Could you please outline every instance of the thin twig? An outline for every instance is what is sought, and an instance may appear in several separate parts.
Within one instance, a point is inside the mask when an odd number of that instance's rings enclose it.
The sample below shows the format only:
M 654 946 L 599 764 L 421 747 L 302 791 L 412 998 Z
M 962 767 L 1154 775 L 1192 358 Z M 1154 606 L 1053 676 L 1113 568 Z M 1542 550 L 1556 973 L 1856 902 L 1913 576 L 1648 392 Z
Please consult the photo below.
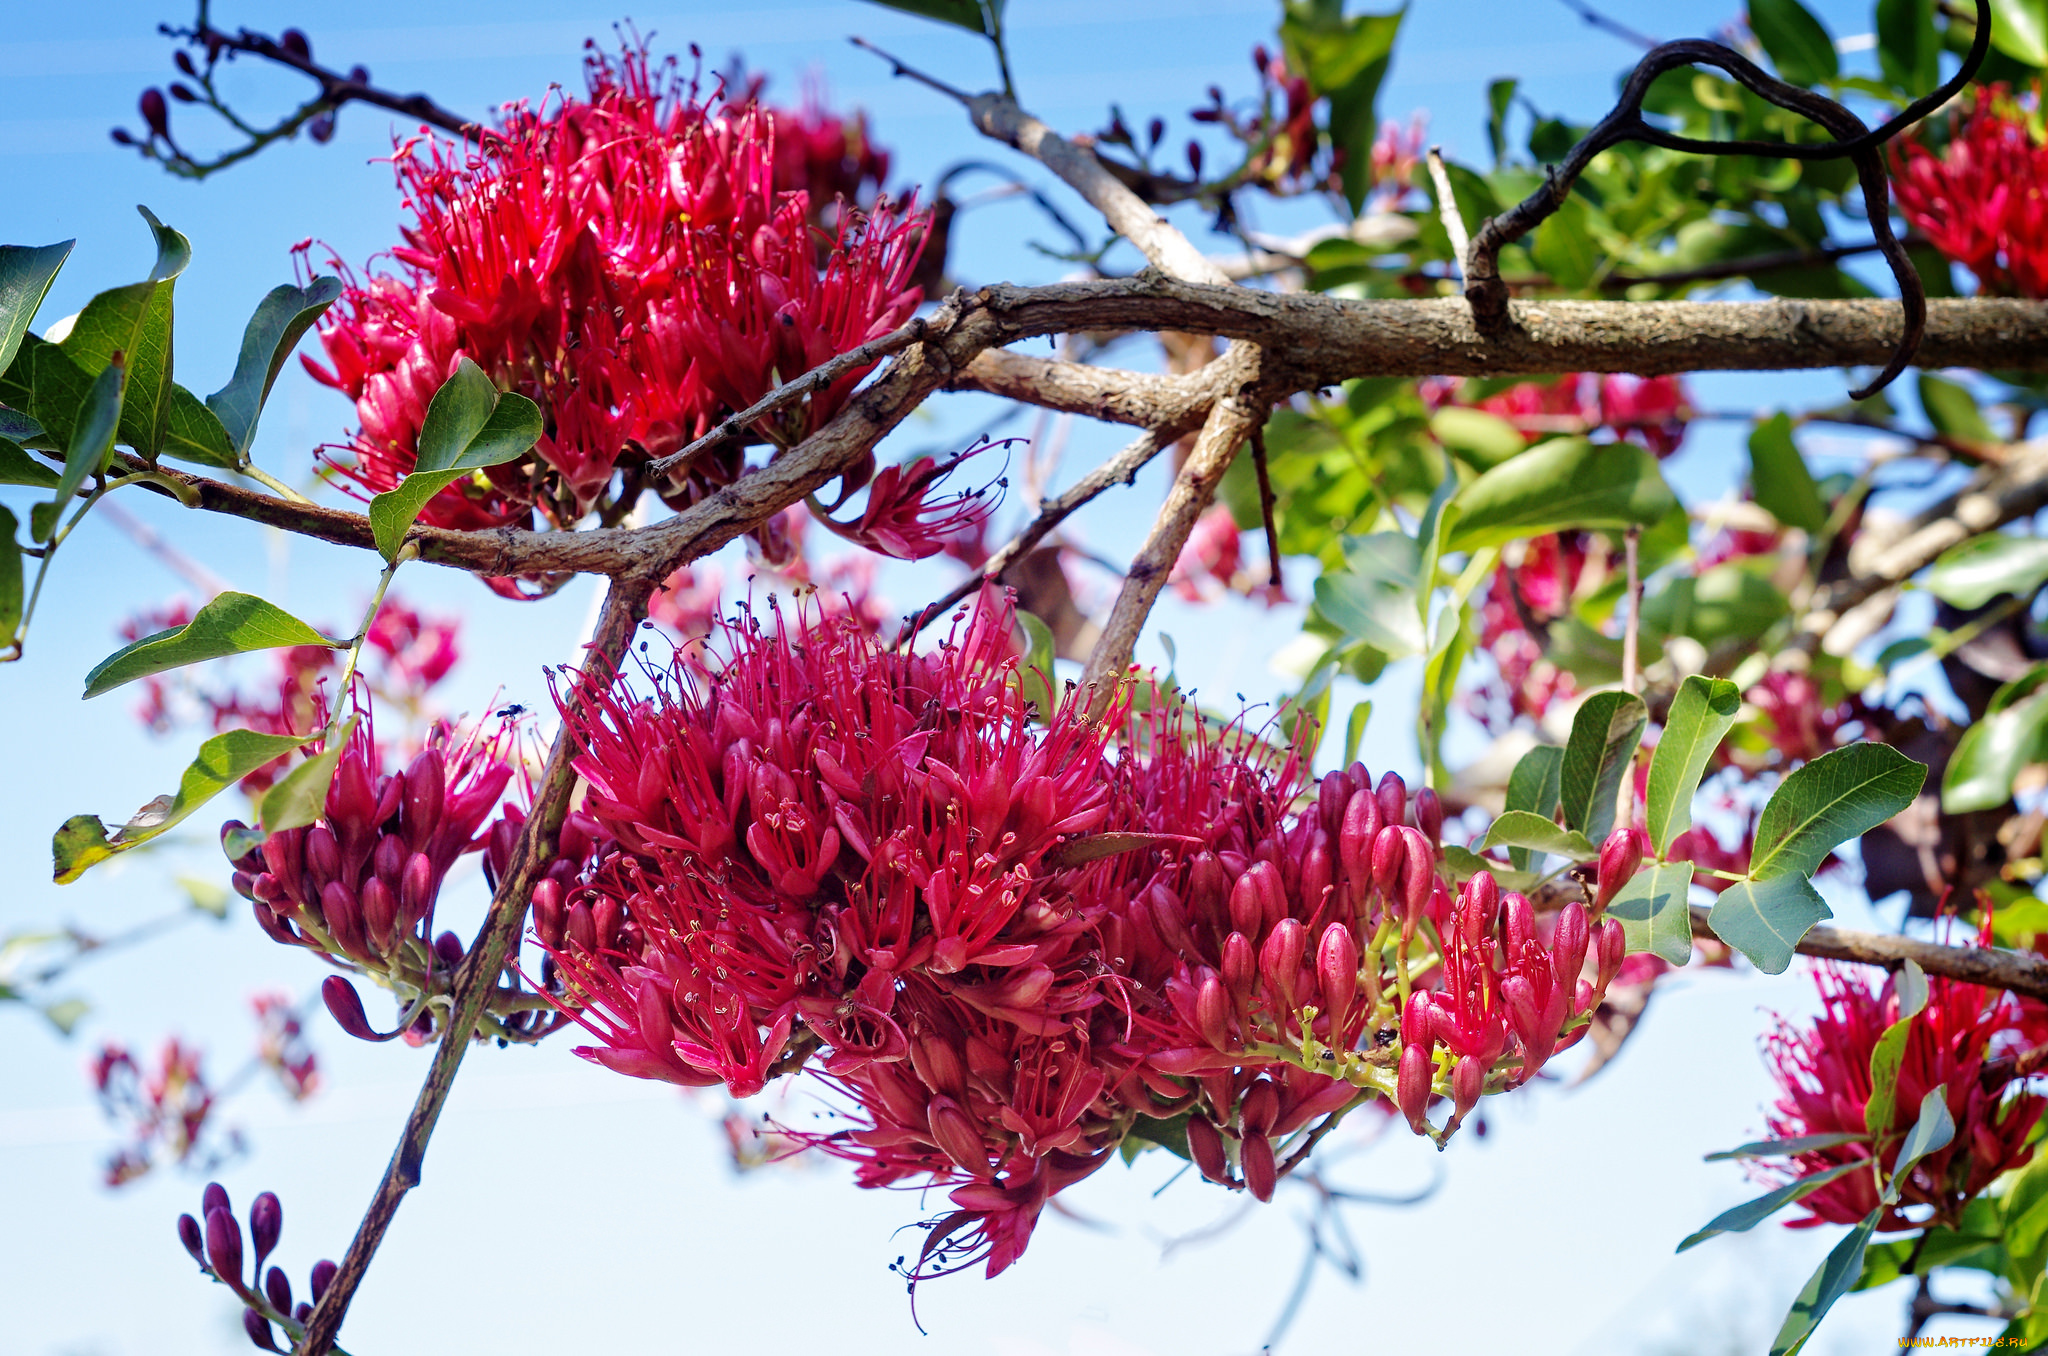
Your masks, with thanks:
M 1658 40 L 1643 34 L 1596 10 L 1581 0 L 1560 0 L 1589 26 L 1608 33 L 1632 44 L 1647 49 L 1654 49 L 1658 44 Z
M 1249 439 L 1260 497 L 1262 527 L 1266 538 L 1269 562 L 1268 596 L 1276 599 L 1284 595 L 1281 548 L 1275 513 L 1275 500 L 1264 433 L 1264 425 L 1260 425 L 1252 431 Z
M 354 1295 L 405 1194 L 420 1182 L 423 1157 L 474 1031 L 526 917 L 533 886 L 551 859 L 573 785 L 574 739 L 566 720 L 553 743 L 534 801 L 489 914 L 455 976 L 447 1020 L 430 1070 L 377 1190 L 336 1275 L 311 1316 L 295 1356 L 327 1356 Z M 614 581 L 584 673 L 601 682 L 625 653 L 644 612 L 652 580 Z
M 1449 177 L 1440 146 L 1432 145 L 1427 152 L 1427 166 L 1436 191 L 1439 217 L 1452 245 L 1455 264 L 1461 286 L 1467 282 L 1467 262 L 1470 251 L 1470 239 L 1456 201 L 1455 191 Z

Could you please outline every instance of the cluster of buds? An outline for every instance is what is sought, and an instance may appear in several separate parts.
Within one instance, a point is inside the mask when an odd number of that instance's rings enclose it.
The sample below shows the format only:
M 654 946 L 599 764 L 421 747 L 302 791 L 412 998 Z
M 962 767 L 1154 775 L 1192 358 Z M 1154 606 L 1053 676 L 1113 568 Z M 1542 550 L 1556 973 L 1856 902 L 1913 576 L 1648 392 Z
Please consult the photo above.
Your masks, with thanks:
M 531 522 L 536 514 L 565 529 L 604 501 L 619 463 L 667 455 L 785 381 L 902 323 L 922 295 L 911 282 L 928 217 L 880 198 L 860 210 L 839 199 L 833 234 L 821 248 L 812 221 L 810 150 L 800 165 L 778 152 L 777 127 L 825 134 L 821 118 L 777 116 L 748 101 L 723 103 L 630 45 L 618 59 L 590 52 L 585 97 L 505 109 L 499 127 L 465 148 L 421 138 L 400 146 L 393 162 L 414 218 L 393 255 L 401 272 L 351 281 L 320 330 L 329 365 L 307 362 L 314 376 L 356 400 L 361 430 L 333 464 L 365 494 L 385 491 L 411 470 L 428 401 L 463 356 L 476 361 L 504 388 L 532 396 L 546 413 L 546 431 L 531 456 L 456 483 L 427 504 L 421 521 L 463 529 Z M 787 446 L 830 419 L 866 372 L 859 369 L 764 422 L 753 435 Z M 741 450 L 730 447 L 681 469 L 659 489 L 679 508 L 741 472 Z M 852 489 L 873 470 L 850 471 Z
M 281 1267 L 264 1265 L 279 1243 L 282 1226 L 281 1203 L 275 1193 L 263 1192 L 250 1203 L 247 1245 L 252 1254 L 245 1279 L 245 1243 L 241 1222 L 235 1217 L 227 1191 L 217 1183 L 210 1183 L 204 1190 L 200 1217 L 182 1213 L 177 1221 L 178 1239 L 206 1276 L 231 1289 L 244 1305 L 243 1326 L 252 1343 L 262 1351 L 281 1352 L 296 1344 L 312 1312 L 339 1270 L 329 1259 L 316 1262 L 309 1276 L 310 1300 L 295 1303 L 291 1280 Z M 288 1336 L 287 1346 L 281 1348 L 276 1341 L 279 1328 Z
M 224 1137 L 215 1132 L 216 1097 L 202 1070 L 202 1052 L 172 1036 L 164 1041 L 154 1068 L 146 1072 L 122 1045 L 105 1043 L 88 1068 L 100 1107 L 109 1120 L 126 1127 L 128 1142 L 109 1155 L 102 1178 L 108 1187 L 122 1187 L 161 1164 L 174 1164 L 206 1172 L 242 1152 L 240 1136 L 230 1129 Z
M 504 732 L 488 740 L 477 731 L 458 741 L 442 726 L 405 768 L 387 774 L 369 722 L 363 719 L 351 733 L 327 790 L 323 815 L 311 825 L 274 832 L 234 860 L 233 889 L 250 901 L 258 924 L 273 941 L 312 949 L 336 965 L 375 977 L 409 1005 L 401 1027 L 417 1039 L 432 1035 L 437 1017 L 429 996 L 444 990 L 465 949 L 453 932 L 434 933 L 435 907 L 445 876 L 460 856 L 491 846 L 507 857 L 521 821 L 513 810 L 480 835 L 513 775 L 503 754 Z M 323 989 L 330 1008 L 349 1034 L 374 1039 L 348 981 L 336 976 Z M 223 843 L 238 846 L 250 830 L 235 820 L 223 827 Z
M 1572 675 L 1550 660 L 1544 630 L 1567 615 L 1586 573 L 1591 543 L 1586 533 L 1560 533 L 1509 544 L 1480 604 L 1480 645 L 1493 656 L 1508 723 L 1520 717 L 1540 722 L 1554 703 L 1571 698 L 1577 688 Z M 1500 725 L 1494 702 L 1475 701 L 1475 714 L 1488 726 Z
M 2015 1085 L 2013 1056 L 2040 1046 L 2048 1034 L 2048 1015 L 2038 1003 L 1939 976 L 1929 978 L 1926 1006 L 1912 1017 L 1897 1074 L 1893 1118 L 1871 1142 L 1865 1110 L 1872 1096 L 1871 1052 L 1899 1015 L 1899 997 L 1891 977 L 1874 990 L 1863 975 L 1823 962 L 1812 969 L 1824 1009 L 1808 1029 L 1780 1021 L 1764 1042 L 1766 1057 L 1782 1094 L 1765 1115 L 1772 1139 L 1838 1134 L 1855 1137 L 1848 1143 L 1797 1155 L 1780 1170 L 1759 1170 L 1774 1185 L 1873 1159 L 1888 1175 L 1928 1093 L 1939 1089 L 1956 1128 L 1950 1143 L 1922 1159 L 1902 1183 L 1900 1201 L 1886 1208 L 1879 1231 L 1919 1229 L 1931 1222 L 1958 1228 L 1963 1206 L 2005 1172 L 2025 1165 L 2033 1155 L 2032 1134 L 2048 1101 Z M 1857 1223 L 1881 1204 L 1878 1183 L 1870 1172 L 1849 1172 L 1800 1197 L 1805 1213 L 1792 1227 Z M 1931 1206 L 1932 1218 L 1908 1219 L 1906 1210 Z
M 307 1040 L 296 1008 L 287 995 L 272 992 L 256 994 L 251 1001 L 258 1025 L 257 1061 L 269 1070 L 286 1096 L 294 1102 L 305 1100 L 317 1090 L 320 1082 L 316 1054 Z
M 1641 377 L 1625 374 L 1572 373 L 1547 381 L 1523 382 L 1475 401 L 1461 397 L 1465 378 L 1430 378 L 1419 384 L 1421 395 L 1431 410 L 1454 404 L 1475 408 L 1498 416 L 1521 431 L 1530 442 L 1558 434 L 1589 436 L 1604 430 L 1620 440 L 1636 442 L 1662 460 L 1681 448 L 1694 409 L 1680 379 L 1672 376 Z
M 1928 147 L 1919 128 L 1904 132 L 1889 148 L 1893 195 L 1903 217 L 1948 258 L 1970 269 L 1986 293 L 2048 299 L 2048 169 L 2048 137 L 2043 134 L 2039 88 L 2023 103 L 2003 84 L 1970 91 L 1968 113 L 1950 113 L 1947 144 L 1938 153 Z
M 598 1040 L 577 1053 L 616 1072 L 749 1095 L 806 1064 L 845 1096 L 856 1128 L 793 1137 L 853 1162 L 865 1187 L 920 1181 L 950 1188 L 954 1212 L 935 1224 L 912 1280 L 985 1260 L 992 1275 L 1018 1258 L 1050 1197 L 1098 1168 L 1138 1125 L 1184 1124 L 1187 1152 L 1207 1178 L 1267 1200 L 1330 1118 L 1377 1100 L 1443 1142 L 1423 1118 L 1430 1100 L 1522 1086 L 1578 1035 L 1623 958 L 1619 925 L 1597 914 L 1641 858 L 1603 863 L 1601 896 L 1546 918 L 1482 874 L 1455 892 L 1443 876 L 1440 801 L 1357 766 L 1310 783 L 1298 757 L 1235 725 L 1219 733 L 1181 704 L 1119 700 L 1094 720 L 1071 698 L 1049 713 L 1026 700 L 1009 608 L 989 593 L 936 653 L 889 652 L 854 624 L 816 619 L 735 627 L 726 659 L 654 673 L 651 700 L 619 684 L 583 683 L 560 699 L 605 844 L 563 890 L 536 891 L 533 931 L 554 966 L 546 992 Z

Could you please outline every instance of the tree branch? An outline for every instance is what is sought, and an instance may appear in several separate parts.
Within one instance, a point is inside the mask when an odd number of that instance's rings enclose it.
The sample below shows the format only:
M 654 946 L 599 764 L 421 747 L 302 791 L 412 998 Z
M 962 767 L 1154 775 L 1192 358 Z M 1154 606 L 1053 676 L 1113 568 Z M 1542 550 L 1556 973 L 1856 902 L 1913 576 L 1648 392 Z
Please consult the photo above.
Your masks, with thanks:
M 2048 956 L 1971 946 L 1946 946 L 1886 933 L 1872 933 L 1818 925 L 1809 930 L 1797 945 L 1797 953 L 1817 958 L 1898 968 L 1908 959 L 1915 961 L 1926 973 L 2048 1000 Z M 1708 907 L 1694 905 L 1690 910 L 1694 938 L 1718 939 L 1710 925 Z
M 450 1012 L 430 1070 L 391 1159 L 337 1273 L 317 1305 L 295 1350 L 297 1356 L 327 1356 L 350 1304 L 405 1194 L 420 1182 L 423 1157 L 479 1019 L 522 927 L 534 885 L 552 858 L 573 785 L 573 737 L 566 719 L 553 742 L 535 799 L 487 919 L 457 971 L 452 990 Z M 645 612 L 653 581 L 614 582 L 590 650 L 585 673 L 608 674 L 624 655 Z M 581 699 L 572 688 L 570 701 Z

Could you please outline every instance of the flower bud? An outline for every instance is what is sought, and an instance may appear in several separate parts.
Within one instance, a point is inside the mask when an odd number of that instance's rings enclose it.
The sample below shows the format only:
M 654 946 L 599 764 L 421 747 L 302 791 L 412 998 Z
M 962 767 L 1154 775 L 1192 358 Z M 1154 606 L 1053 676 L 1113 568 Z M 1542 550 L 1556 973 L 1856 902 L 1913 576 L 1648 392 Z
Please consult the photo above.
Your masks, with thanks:
M 298 28 L 288 28 L 280 35 L 279 45 L 282 49 L 303 61 L 310 61 L 311 57 L 309 38 Z
M 1573 901 L 1560 911 L 1551 946 L 1554 984 L 1567 995 L 1572 992 L 1583 969 L 1589 945 L 1588 912 L 1582 902 Z
M 636 997 L 636 1009 L 638 1032 L 644 1044 L 653 1050 L 668 1051 L 674 1039 L 674 1029 L 667 997 L 656 982 L 642 982 Z
M 276 1353 L 282 1350 L 277 1346 L 271 1323 L 254 1308 L 245 1308 L 243 1314 L 243 1323 L 246 1333 L 251 1341 L 258 1349 Z
M 1270 1079 L 1262 1078 L 1252 1084 L 1241 1100 L 1239 1111 L 1240 1124 L 1247 1133 L 1263 1135 L 1270 1132 L 1279 1113 L 1280 1101 L 1278 1088 Z
M 323 1259 L 316 1262 L 311 1270 L 309 1282 L 313 1303 L 318 1304 L 338 1272 L 338 1266 L 331 1260 Z
M 187 86 L 180 82 L 174 82 L 167 87 L 170 97 L 180 102 L 187 103 L 196 102 L 198 96 Z
M 1340 771 L 1324 776 L 1318 784 L 1317 822 L 1334 839 L 1341 831 L 1344 813 L 1351 791 L 1348 781 Z
M 144 90 L 139 100 L 139 111 L 146 125 L 153 134 L 168 139 L 168 112 L 166 100 L 161 90 L 152 87 Z
M 433 949 L 435 955 L 443 966 L 450 970 L 457 968 L 461 963 L 465 954 L 465 948 L 459 936 L 452 931 L 444 931 L 435 938 Z
M 177 1226 L 180 1242 L 200 1266 L 206 1266 L 204 1248 L 204 1235 L 199 1223 L 191 1214 L 180 1214 Z
M 377 799 L 365 755 L 358 748 L 352 747 L 345 751 L 340 759 L 325 801 L 326 819 L 334 827 L 338 836 L 359 834 L 376 830 Z
M 400 823 L 406 846 L 415 853 L 426 849 L 441 821 L 445 798 L 446 764 L 440 749 L 429 747 L 421 752 L 406 769 L 400 808 Z
M 592 909 L 593 923 L 598 944 L 601 949 L 609 951 L 619 950 L 623 907 L 616 899 L 609 896 L 601 896 Z
M 404 868 L 409 858 L 403 840 L 396 835 L 380 835 L 371 856 L 371 870 L 374 877 L 382 880 L 388 888 L 395 892 L 400 886 Z
M 1483 1092 L 1486 1073 L 1485 1065 L 1477 1056 L 1467 1055 L 1460 1059 L 1453 1072 L 1452 1091 L 1456 1118 L 1462 1120 L 1477 1104 Z
M 1596 988 L 1603 995 L 1626 958 L 1626 939 L 1623 927 L 1619 920 L 1605 917 L 1594 932 L 1597 975 Z
M 174 63 L 182 73 L 196 78 L 197 72 L 188 54 L 182 50 L 176 50 L 173 56 Z
M 431 912 L 438 890 L 438 876 L 432 858 L 423 852 L 415 852 L 406 860 L 399 879 L 400 931 L 409 933 Z
M 1376 794 L 1384 822 L 1389 825 L 1398 825 L 1407 822 L 1407 791 L 1404 780 L 1396 773 L 1389 771 L 1381 779 L 1376 789 Z
M 964 1170 L 978 1177 L 990 1176 L 988 1157 L 982 1136 L 969 1115 L 952 1098 L 942 1095 L 933 1098 L 928 1113 L 929 1129 L 935 1144 Z
M 1210 929 L 1212 936 L 1221 936 L 1228 928 L 1228 902 L 1233 890 L 1233 883 L 1219 859 L 1212 852 L 1200 852 L 1190 860 L 1186 905 L 1189 919 Z
M 1331 1044 L 1337 1044 L 1358 985 L 1359 952 L 1350 931 L 1341 924 L 1333 922 L 1326 927 L 1318 944 L 1316 967 L 1324 1010 L 1329 1016 Z
M 243 1255 L 243 1244 L 240 1225 L 227 1208 L 215 1208 L 207 1212 L 205 1223 L 206 1246 L 209 1263 L 216 1276 L 239 1293 L 244 1289 L 241 1274 Z
M 376 1032 L 369 1023 L 359 995 L 347 978 L 339 975 L 329 975 L 322 983 L 321 992 L 323 1000 L 330 1014 L 345 1033 L 362 1040 L 379 1041 L 389 1038 Z
M 202 1220 L 216 1209 L 232 1212 L 230 1199 L 225 1189 L 218 1182 L 208 1183 L 202 1194 L 202 1208 L 199 1214 Z
M 950 1043 L 927 1034 L 914 1037 L 909 1044 L 909 1055 L 913 1068 L 921 1080 L 933 1091 L 958 1098 L 965 1090 L 966 1069 L 958 1053 Z
M 366 66 L 358 64 L 351 67 L 349 74 L 349 80 L 358 85 L 368 86 L 371 80 L 371 72 Z
M 398 899 L 382 879 L 373 875 L 365 882 L 361 895 L 362 920 L 370 949 L 379 956 L 388 955 L 393 949 L 399 914 Z
M 1412 939 L 1419 920 L 1425 914 L 1436 882 L 1433 856 L 1428 842 L 1418 830 L 1404 826 L 1399 831 L 1406 852 L 1400 876 L 1402 895 L 1402 933 L 1404 942 Z
M 1434 1004 L 1427 993 L 1412 990 L 1402 1016 L 1400 1035 L 1404 1043 L 1432 1050 L 1437 1036 Z
M 1226 939 L 1221 956 L 1221 971 L 1224 982 L 1235 1003 L 1242 1006 L 1257 984 L 1258 976 L 1257 959 L 1249 939 L 1241 932 L 1234 931 Z
M 1263 935 L 1261 924 L 1263 915 L 1260 894 L 1260 877 L 1274 870 L 1270 862 L 1260 860 L 1238 878 L 1231 890 L 1228 902 L 1228 914 L 1230 925 L 1236 932 L 1251 936 Z
M 1195 1008 L 1198 1027 L 1202 1038 L 1220 1052 L 1228 1046 L 1230 1001 L 1221 976 L 1203 966 L 1196 994 Z
M 535 933 L 544 946 L 559 950 L 563 946 L 566 915 L 560 881 L 552 878 L 544 878 L 535 885 L 531 905 Z
M 1319 829 L 1311 836 L 1309 848 L 1301 860 L 1297 896 L 1304 910 L 1312 913 L 1320 907 L 1335 878 L 1335 865 L 1332 854 L 1330 835 Z
M 305 830 L 291 830 L 269 835 L 264 841 L 260 850 L 265 870 L 276 877 L 288 896 L 302 903 L 310 899 L 315 892 L 306 888 L 307 848 L 310 833 Z
M 1525 944 L 1535 938 L 1534 911 L 1528 899 L 1519 893 L 1510 892 L 1503 898 L 1503 939 L 1507 957 L 1511 964 L 1519 955 Z
M 1396 1098 L 1397 1107 L 1417 1134 L 1427 1133 L 1426 1113 L 1432 1090 L 1433 1062 L 1425 1046 L 1412 1044 L 1404 1046 L 1398 1066 Z
M 1531 981 L 1523 974 L 1511 974 L 1502 981 L 1502 992 L 1507 1004 L 1510 1022 L 1523 1049 L 1524 1060 L 1523 1081 L 1531 1079 L 1549 1057 L 1555 1046 L 1555 1030 L 1545 1030 L 1544 1016 Z
M 1440 846 L 1444 816 L 1441 800 L 1433 789 L 1425 787 L 1416 793 L 1414 805 L 1416 826 L 1426 839 L 1433 847 Z
M 1398 901 L 1401 874 L 1406 858 L 1406 844 L 1398 825 L 1390 823 L 1380 829 L 1374 840 L 1371 856 L 1371 882 L 1374 888 L 1391 906 Z
M 1297 991 L 1307 939 L 1306 929 L 1298 919 L 1284 918 L 1270 933 L 1260 953 L 1260 973 L 1270 999 L 1277 1000 L 1277 1007 L 1284 1012 L 1294 1012 L 1299 1006 Z
M 1203 1115 L 1198 1113 L 1190 1116 L 1187 1123 L 1187 1135 L 1191 1158 L 1204 1178 L 1218 1184 L 1231 1185 L 1231 1179 L 1221 1134 L 1217 1127 Z
M 594 955 L 598 950 L 597 934 L 591 910 L 585 902 L 579 900 L 568 909 L 568 932 L 575 949 L 587 955 Z
M 258 1195 L 251 1204 L 249 1227 L 255 1259 L 252 1274 L 260 1272 L 266 1259 L 276 1247 L 281 1234 L 282 1220 L 281 1203 L 274 1193 L 266 1191 Z M 289 1304 L 277 1306 L 281 1312 L 289 1310 Z
M 355 892 L 339 880 L 330 880 L 321 891 L 321 908 L 326 927 L 338 945 L 352 956 L 367 958 L 367 950 L 360 904 Z
M 288 1277 L 280 1267 L 271 1267 L 265 1278 L 265 1296 L 269 1301 L 273 1309 L 282 1314 L 290 1314 L 293 1308 L 291 1287 Z
M 315 824 L 307 830 L 304 842 L 304 867 L 307 878 L 305 893 L 307 897 L 317 900 L 321 889 L 329 882 L 337 880 L 342 876 L 341 860 L 338 842 L 332 830 L 325 824 Z M 271 869 L 288 880 L 290 879 L 273 864 Z
M 1248 1133 L 1243 1136 L 1240 1147 L 1240 1163 L 1246 1187 L 1254 1198 L 1261 1202 L 1271 1202 L 1277 1182 L 1277 1167 L 1271 1140 L 1265 1133 Z
M 1458 910 L 1458 931 L 1468 946 L 1476 948 L 1492 933 L 1499 915 L 1501 895 L 1497 881 L 1490 870 L 1481 870 L 1466 885 L 1461 893 Z
M 1639 868 L 1643 857 L 1642 837 L 1633 826 L 1624 826 L 1615 830 L 1602 845 L 1599 856 L 1597 893 L 1594 908 L 1596 912 L 1603 910 L 1634 876 Z
M 1362 895 L 1372 882 L 1372 863 L 1377 838 L 1383 826 L 1377 801 L 1368 791 L 1358 791 L 1351 796 L 1344 812 L 1338 836 L 1339 858 L 1354 890 Z

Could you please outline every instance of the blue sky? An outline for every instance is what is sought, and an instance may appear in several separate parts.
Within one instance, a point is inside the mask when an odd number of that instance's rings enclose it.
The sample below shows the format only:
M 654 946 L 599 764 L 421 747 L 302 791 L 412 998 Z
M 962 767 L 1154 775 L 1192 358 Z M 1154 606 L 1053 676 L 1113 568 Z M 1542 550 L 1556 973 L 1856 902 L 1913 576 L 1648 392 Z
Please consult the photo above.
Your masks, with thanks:
M 1161 1241 L 1237 1213 L 1237 1201 L 1183 1182 L 1152 1198 L 1169 1173 L 1157 1156 L 1105 1171 L 1063 1199 L 1096 1227 L 1048 1217 L 1024 1262 L 996 1283 L 957 1277 L 920 1294 L 921 1340 L 888 1265 L 914 1238 L 892 1232 L 937 1207 L 900 1194 L 856 1191 L 836 1165 L 731 1177 L 709 1104 L 593 1070 L 556 1046 L 475 1054 L 343 1338 L 352 1351 L 744 1350 L 759 1353 L 946 1351 L 1004 1356 L 1237 1355 L 1258 1345 L 1302 1258 L 1298 1200 L 1251 1212 L 1217 1242 L 1165 1252 Z M 1619 1063 L 1583 1089 L 1514 1098 L 1441 1158 L 1404 1135 L 1350 1149 L 1332 1177 L 1377 1192 L 1443 1183 L 1425 1206 L 1350 1213 L 1368 1273 L 1360 1289 L 1321 1274 L 1286 1349 L 1699 1353 L 1760 1349 L 1831 1236 L 1768 1229 L 1673 1259 L 1674 1242 L 1752 1189 L 1700 1155 L 1749 1137 L 1768 1087 L 1754 1050 L 1764 1006 L 1804 1008 L 1806 982 L 1719 972 L 1671 985 Z M 180 376 L 202 392 L 224 382 L 248 309 L 289 271 L 289 246 L 312 235 L 357 262 L 393 241 L 398 206 L 384 165 L 394 119 L 350 108 L 332 145 L 289 144 L 204 185 L 179 182 L 107 142 L 142 87 L 172 74 L 157 22 L 187 18 L 171 0 L 14 7 L 0 41 L 0 240 L 79 240 L 41 323 L 147 268 L 139 201 L 192 237 L 196 261 L 178 285 Z M 92 1107 L 80 1066 L 102 1037 L 147 1047 L 171 1029 L 211 1046 L 216 1076 L 240 1062 L 252 990 L 311 991 L 316 967 L 269 944 L 240 911 L 77 973 L 96 1009 L 68 1044 L 24 1012 L 1 1008 L 0 1173 L 10 1192 L 0 1263 L 10 1351 L 52 1356 L 248 1351 L 226 1293 L 195 1276 L 170 1227 L 201 1185 L 164 1172 L 113 1195 L 97 1186 L 97 1161 L 113 1138 Z M 125 693 L 80 703 L 79 676 L 114 646 L 119 620 L 184 588 L 124 535 L 94 518 L 64 553 L 24 662 L 0 672 L 0 746 L 13 769 L 0 792 L 0 931 L 67 920 L 109 931 L 163 909 L 178 871 L 225 875 L 209 842 L 106 869 L 62 890 L 47 882 L 48 833 L 70 813 L 120 814 L 172 785 L 196 738 L 151 742 L 131 722 Z M 1016 0 L 1013 61 L 1025 102 L 1065 131 L 1094 129 L 1114 98 L 1134 123 L 1250 88 L 1249 47 L 1272 33 L 1273 6 L 1232 0 Z M 987 58 L 971 39 L 859 3 L 668 3 L 636 19 L 666 47 L 699 41 L 714 66 L 736 47 L 787 96 L 805 72 L 822 71 L 837 103 L 865 106 L 905 178 L 927 178 L 960 158 L 1005 159 L 948 106 L 845 44 L 856 32 L 964 85 L 987 80 Z M 308 28 L 318 56 L 469 112 L 577 79 L 580 42 L 625 15 L 583 0 L 362 1 L 345 8 L 226 2 L 218 23 Z M 315 1025 L 328 1090 L 300 1109 L 252 1092 L 223 1113 L 247 1129 L 254 1152 L 223 1176 L 238 1203 L 273 1188 L 285 1203 L 284 1264 L 297 1275 L 344 1248 L 425 1067 L 419 1051 L 355 1045 L 322 1018 Z M 1481 160 L 1484 83 L 1512 72 L 1543 108 L 1588 120 L 1602 112 L 1630 50 L 1543 0 L 1416 0 L 1380 106 L 1394 117 L 1422 108 L 1451 155 Z M 567 659 L 591 601 L 587 588 L 523 609 L 495 603 L 467 577 L 413 565 L 397 585 L 415 603 L 466 618 L 450 707 L 546 703 L 539 667 Z M 362 558 L 217 519 L 203 521 L 148 498 L 130 508 L 207 569 L 321 624 L 347 627 L 375 577 Z M 1299 618 L 1167 604 L 1156 626 L 1178 637 L 1183 677 L 1208 693 L 1277 694 L 1266 660 Z M 260 462 L 287 478 L 303 477 L 311 444 L 341 436 L 350 411 L 292 368 L 278 386 L 258 444 Z M 1023 206 L 996 206 L 973 222 L 955 271 L 975 280 L 1045 281 L 1061 267 L 1028 248 L 1053 233 Z M 1702 379 L 1701 403 L 1729 409 L 1832 399 L 1840 379 L 1818 374 Z M 1398 666 L 1377 686 L 1368 761 L 1414 771 L 1412 674 Z M 1890 1291 L 1846 1302 L 1816 1345 L 1824 1353 L 1891 1344 L 1903 1300 Z M 1717 494 L 1743 472 L 1736 428 L 1706 427 L 1671 469 L 1689 491 Z M 1153 477 L 1089 514 L 1082 531 L 1107 554 L 1128 553 L 1163 489 Z M 1612 0 L 1611 14 L 1660 38 L 1709 33 L 1730 16 L 1719 4 Z M 988 411 L 961 399 L 900 433 L 897 448 L 955 440 Z M 944 585 L 936 571 L 888 572 L 883 590 L 907 608 Z M 1080 427 L 1067 457 L 1070 473 L 1121 443 L 1118 431 Z M 1817 4 L 1839 37 L 1868 25 L 1863 5 Z M 293 86 L 252 70 L 250 102 L 289 97 Z

